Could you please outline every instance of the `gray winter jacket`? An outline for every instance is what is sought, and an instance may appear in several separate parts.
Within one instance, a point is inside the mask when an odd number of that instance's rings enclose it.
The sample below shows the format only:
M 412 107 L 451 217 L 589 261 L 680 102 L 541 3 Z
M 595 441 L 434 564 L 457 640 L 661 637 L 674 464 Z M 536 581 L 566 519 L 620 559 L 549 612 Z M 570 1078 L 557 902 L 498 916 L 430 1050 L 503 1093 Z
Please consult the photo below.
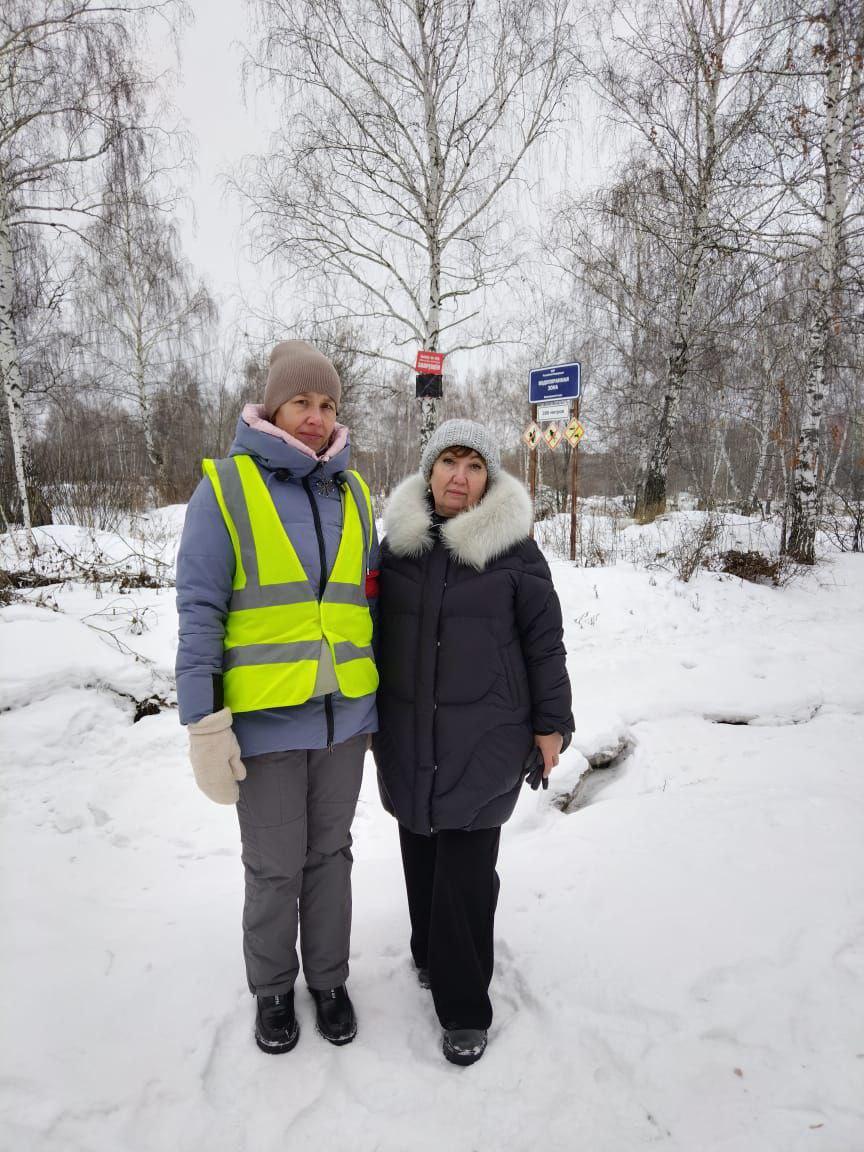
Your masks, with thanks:
M 177 690 L 181 724 L 190 724 L 220 708 L 224 624 L 231 596 L 235 565 L 234 550 L 210 481 L 204 477 L 189 502 L 177 562 L 178 649 L 176 662 Z M 348 430 L 337 424 L 332 446 L 318 459 L 306 447 L 265 420 L 260 406 L 247 404 L 240 417 L 230 455 L 247 454 L 255 458 L 285 529 L 314 588 L 320 579 L 320 553 L 312 505 L 318 508 L 328 574 L 333 567 L 341 535 L 342 517 L 340 489 L 334 478 L 350 466 Z M 338 744 L 360 733 L 372 733 L 378 728 L 374 694 L 350 700 L 335 691 L 331 696 L 316 698 L 298 706 L 234 714 L 234 728 L 243 757 L 293 749 L 322 749 L 331 741 Z M 369 569 L 378 568 L 377 539 L 373 541 Z

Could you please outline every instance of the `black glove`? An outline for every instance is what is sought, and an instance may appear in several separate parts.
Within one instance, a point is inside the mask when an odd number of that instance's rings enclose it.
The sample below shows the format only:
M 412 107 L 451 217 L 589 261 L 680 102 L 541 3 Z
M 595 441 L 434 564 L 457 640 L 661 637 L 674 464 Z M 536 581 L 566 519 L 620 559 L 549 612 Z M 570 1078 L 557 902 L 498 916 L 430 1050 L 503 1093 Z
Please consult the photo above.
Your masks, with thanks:
M 549 784 L 548 777 L 544 775 L 544 759 L 538 746 L 534 745 L 528 755 L 523 765 L 522 772 L 526 781 L 535 792 L 541 785 L 544 790 L 548 789 Z

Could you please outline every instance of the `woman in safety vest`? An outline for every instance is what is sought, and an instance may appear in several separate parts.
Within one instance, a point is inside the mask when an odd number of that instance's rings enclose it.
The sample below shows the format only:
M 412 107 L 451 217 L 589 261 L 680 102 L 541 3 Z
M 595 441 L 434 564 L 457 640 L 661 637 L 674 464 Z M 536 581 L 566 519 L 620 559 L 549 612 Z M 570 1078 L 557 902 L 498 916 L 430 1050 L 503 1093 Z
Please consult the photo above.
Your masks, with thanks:
M 304 977 L 315 1002 L 317 1029 L 326 1040 L 341 1046 L 356 1036 L 355 1014 L 346 989 L 351 918 L 351 826 L 360 787 L 366 746 L 377 725 L 370 603 L 377 574 L 377 541 L 368 489 L 357 473 L 348 471 L 349 430 L 336 421 L 342 385 L 332 363 L 309 343 L 294 340 L 280 343 L 272 351 L 263 404 L 244 407 L 228 459 L 203 461 L 204 476 L 189 503 L 177 564 L 179 639 L 176 669 L 180 720 L 188 727 L 191 761 L 198 787 L 214 802 L 237 805 L 245 873 L 243 940 L 248 986 L 257 999 L 255 1040 L 264 1052 L 290 1051 L 299 1038 L 293 991 L 299 968 L 296 946 L 299 926 Z
M 421 455 L 421 471 L 401 483 L 388 502 L 381 556 L 378 654 L 381 682 L 378 699 L 380 723 L 374 744 L 382 803 L 398 820 L 411 926 L 411 950 L 421 986 L 430 988 L 442 1030 L 443 1055 L 452 1063 L 469 1066 L 483 1055 L 492 1014 L 488 991 L 493 971 L 493 924 L 498 892 L 496 866 L 501 826 L 513 812 L 524 777 L 536 788 L 548 776 L 572 735 L 571 691 L 566 668 L 561 611 L 547 563 L 531 538 L 532 506 L 522 486 L 500 468 L 498 447 L 486 427 L 468 420 L 451 420 L 438 427 Z

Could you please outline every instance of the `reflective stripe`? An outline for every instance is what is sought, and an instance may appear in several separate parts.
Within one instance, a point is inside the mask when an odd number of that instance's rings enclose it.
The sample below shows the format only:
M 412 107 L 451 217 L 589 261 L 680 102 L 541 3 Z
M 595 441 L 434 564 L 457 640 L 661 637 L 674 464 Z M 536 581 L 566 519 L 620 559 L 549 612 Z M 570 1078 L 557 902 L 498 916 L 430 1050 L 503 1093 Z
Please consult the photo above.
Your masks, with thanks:
M 334 644 L 334 652 L 335 660 L 337 664 L 345 663 L 349 661 L 364 658 L 369 659 L 373 659 L 373 650 L 371 646 L 358 646 L 349 641 L 341 641 Z
M 365 593 L 365 588 L 354 584 L 328 582 L 321 602 L 333 604 L 355 605 L 361 607 L 367 607 L 368 603 Z
M 222 461 L 204 460 L 204 469 L 211 481 L 235 552 L 234 587 L 225 624 L 223 679 L 225 704 L 237 713 L 302 704 L 313 695 L 324 659 L 333 668 L 340 693 L 351 699 L 373 693 L 378 682 L 371 645 L 372 623 L 364 587 L 374 527 L 369 489 L 356 473 L 340 473 L 342 520 L 340 542 L 320 602 L 317 587 L 312 587 L 260 470 L 252 457 L 241 454 Z
M 298 641 L 284 644 L 252 644 L 226 649 L 223 655 L 223 670 L 253 665 L 291 663 L 303 660 L 317 660 L 320 653 L 320 641 Z
M 249 512 L 237 466 L 233 458 L 214 461 L 222 491 L 223 499 L 233 521 L 238 538 L 247 588 L 259 586 L 258 563 Z
M 372 541 L 372 530 L 371 497 L 367 487 L 358 474 L 352 471 L 347 471 L 341 474 L 350 489 L 364 528 L 363 536 L 364 540 L 364 561 L 363 566 L 364 574 L 368 566 L 368 558 L 371 551 Z
M 314 690 L 317 663 L 313 660 L 289 663 L 250 665 L 230 669 L 224 672 L 223 679 L 226 701 L 231 697 L 235 702 L 228 705 L 234 713 L 249 712 L 264 709 L 290 707 L 302 704 L 310 699 Z M 356 667 L 351 663 L 347 668 Z
M 230 609 L 233 611 L 272 607 L 305 603 L 311 599 L 309 582 L 289 582 L 291 583 L 274 584 L 235 590 L 230 601 Z

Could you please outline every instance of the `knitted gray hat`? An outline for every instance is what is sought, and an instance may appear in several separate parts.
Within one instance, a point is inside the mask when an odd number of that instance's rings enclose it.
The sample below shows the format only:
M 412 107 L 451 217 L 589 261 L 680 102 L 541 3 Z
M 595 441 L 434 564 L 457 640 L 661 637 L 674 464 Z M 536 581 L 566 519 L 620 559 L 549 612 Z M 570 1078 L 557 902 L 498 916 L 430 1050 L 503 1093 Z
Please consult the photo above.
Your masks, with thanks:
M 497 478 L 500 471 L 500 459 L 498 447 L 490 432 L 481 424 L 467 419 L 451 419 L 440 425 L 430 438 L 421 455 L 420 470 L 424 478 L 428 483 L 436 458 L 448 448 L 458 446 L 466 447 L 472 449 L 482 456 L 486 464 L 489 483 L 493 483 Z
M 330 360 L 309 343 L 299 340 L 288 340 L 276 345 L 270 355 L 270 365 L 264 394 L 263 403 L 266 418 L 271 421 L 278 408 L 292 397 L 302 392 L 315 392 L 328 395 L 338 407 L 341 397 L 341 384 L 336 370 Z

